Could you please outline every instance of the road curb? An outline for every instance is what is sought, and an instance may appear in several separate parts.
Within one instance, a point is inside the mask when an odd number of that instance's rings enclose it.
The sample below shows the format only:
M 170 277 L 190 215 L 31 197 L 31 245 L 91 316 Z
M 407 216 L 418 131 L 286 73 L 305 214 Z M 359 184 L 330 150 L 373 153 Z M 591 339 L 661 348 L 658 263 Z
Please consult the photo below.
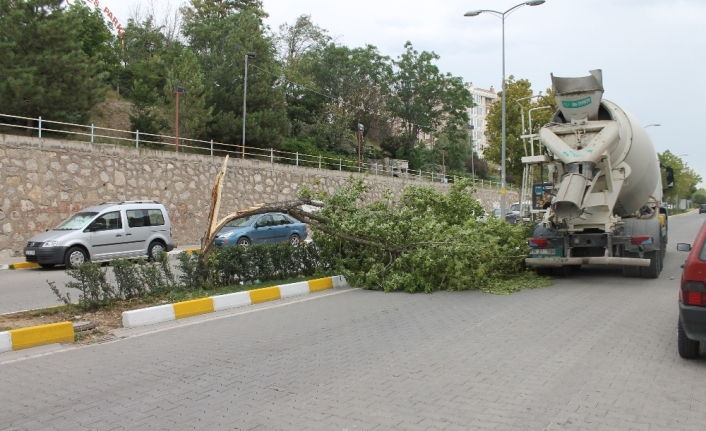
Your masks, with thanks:
M 346 279 L 342 276 L 334 276 L 319 279 L 239 292 L 170 304 L 127 311 L 122 314 L 123 328 L 132 328 L 171 321 L 203 314 L 209 313 L 297 296 L 304 295 L 347 285 Z
M 0 332 L 0 353 L 10 351 L 14 351 L 47 344 L 51 344 L 65 342 L 74 342 L 74 331 L 72 322 L 61 322 L 52 324 L 42 325 L 25 328 L 16 329 Z
M 124 328 L 132 328 L 171 321 L 189 317 L 297 296 L 304 295 L 334 288 L 347 286 L 347 281 L 342 275 L 323 278 L 240 292 L 145 308 L 123 312 L 122 316 Z M 0 353 L 24 349 L 49 344 L 74 342 L 75 338 L 73 322 L 60 322 L 51 324 L 28 327 L 0 332 Z
M 38 268 L 41 266 L 37 263 L 29 262 L 16 262 L 18 263 L 4 264 L 0 265 L 0 270 L 12 270 Z M 189 253 L 193 253 L 201 250 L 197 248 L 192 249 L 176 250 L 168 254 L 178 254 L 184 252 Z

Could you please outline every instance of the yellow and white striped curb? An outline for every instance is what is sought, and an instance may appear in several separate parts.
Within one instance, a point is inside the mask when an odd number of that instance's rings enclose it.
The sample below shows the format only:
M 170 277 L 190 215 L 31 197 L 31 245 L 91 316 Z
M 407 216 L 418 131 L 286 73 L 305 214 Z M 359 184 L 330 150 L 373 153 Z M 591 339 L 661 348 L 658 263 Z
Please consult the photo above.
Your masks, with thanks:
M 74 342 L 74 331 L 72 322 L 61 322 L 57 323 L 10 330 L 0 333 L 0 352 L 4 352 L 23 349 L 41 345 L 58 343 L 63 342 Z
M 276 300 L 296 296 L 303 295 L 337 287 L 347 286 L 347 282 L 343 276 L 336 276 L 318 279 L 228 294 L 170 304 L 122 312 L 122 319 L 123 327 L 130 328 L 171 321 L 188 317 Z

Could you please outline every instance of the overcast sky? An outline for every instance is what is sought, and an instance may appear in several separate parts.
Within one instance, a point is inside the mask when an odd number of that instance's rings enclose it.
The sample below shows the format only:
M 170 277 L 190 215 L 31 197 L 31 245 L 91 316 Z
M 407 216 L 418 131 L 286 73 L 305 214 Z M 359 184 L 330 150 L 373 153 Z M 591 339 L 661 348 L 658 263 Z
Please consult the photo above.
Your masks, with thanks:
M 541 6 L 520 8 L 506 19 L 506 74 L 530 80 L 536 93 L 551 86 L 550 73 L 563 77 L 586 76 L 590 69 L 603 69 L 605 97 L 636 115 L 644 125 L 659 123 L 661 127 L 650 127 L 649 131 L 658 152 L 669 150 L 682 157 L 706 180 L 706 147 L 700 120 L 706 113 L 706 80 L 703 75 L 706 64 L 706 32 L 702 29 L 706 18 L 706 0 L 548 0 Z M 351 2 L 324 0 L 264 0 L 264 7 L 269 16 L 267 23 L 273 30 L 285 22 L 293 22 L 302 14 L 311 15 L 313 21 L 350 47 L 373 44 L 383 53 L 394 57 L 400 54 L 406 41 L 411 41 L 416 49 L 433 51 L 440 55 L 439 68 L 483 88 L 500 89 L 502 80 L 502 41 L 501 20 L 488 14 L 470 18 L 462 17 L 466 11 L 485 8 L 503 11 L 520 2 L 500 0 L 359 0 Z M 110 7 L 124 26 L 136 1 L 102 0 L 101 4 Z M 155 0 L 161 7 L 168 0 Z

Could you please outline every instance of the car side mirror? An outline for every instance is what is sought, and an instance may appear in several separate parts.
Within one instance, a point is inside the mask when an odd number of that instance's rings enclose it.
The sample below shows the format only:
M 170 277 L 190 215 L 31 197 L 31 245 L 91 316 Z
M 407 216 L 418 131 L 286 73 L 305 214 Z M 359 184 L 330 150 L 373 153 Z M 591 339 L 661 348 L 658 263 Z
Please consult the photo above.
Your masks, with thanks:
M 680 251 L 688 252 L 691 251 L 691 245 L 686 243 L 678 243 L 677 246 L 677 250 Z
M 90 226 L 89 230 L 92 232 L 96 231 L 103 230 L 106 228 L 105 224 L 101 223 L 95 223 Z

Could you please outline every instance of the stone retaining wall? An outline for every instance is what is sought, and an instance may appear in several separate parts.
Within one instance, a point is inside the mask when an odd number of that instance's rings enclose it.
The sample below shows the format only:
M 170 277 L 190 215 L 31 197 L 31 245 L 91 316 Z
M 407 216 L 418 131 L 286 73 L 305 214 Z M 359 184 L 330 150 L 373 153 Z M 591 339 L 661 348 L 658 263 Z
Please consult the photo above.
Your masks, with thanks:
M 210 191 L 223 158 L 62 140 L 34 138 L 0 134 L 0 257 L 19 255 L 27 240 L 38 233 L 54 227 L 71 214 L 85 207 L 107 201 L 140 200 L 154 200 L 164 203 L 168 210 L 172 223 L 174 240 L 177 245 L 198 244 L 204 230 L 210 202 Z M 260 203 L 294 200 L 301 185 L 307 185 L 314 191 L 325 190 L 332 192 L 352 177 L 362 176 L 371 187 L 370 198 L 379 198 L 387 188 L 397 195 L 409 184 L 430 184 L 441 190 L 447 190 L 449 185 L 415 180 L 318 169 L 231 158 L 224 186 L 220 214 L 225 214 Z M 499 206 L 498 190 L 479 190 L 477 196 L 487 210 Z M 518 201 L 517 193 L 508 193 L 508 202 Z

